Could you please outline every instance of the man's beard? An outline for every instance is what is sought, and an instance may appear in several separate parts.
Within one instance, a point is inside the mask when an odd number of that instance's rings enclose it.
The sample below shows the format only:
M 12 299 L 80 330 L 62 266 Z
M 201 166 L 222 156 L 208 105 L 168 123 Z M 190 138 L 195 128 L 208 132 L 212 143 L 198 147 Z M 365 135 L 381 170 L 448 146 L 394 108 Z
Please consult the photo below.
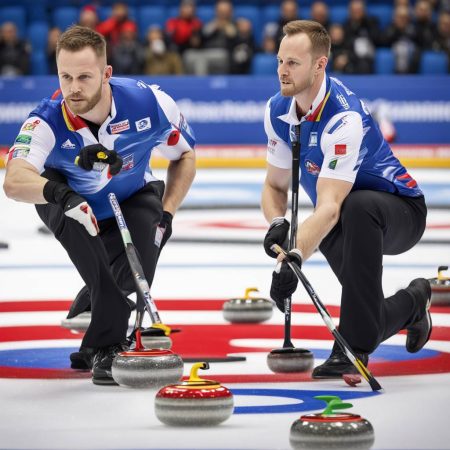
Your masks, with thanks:
M 280 91 L 282 96 L 287 97 L 292 97 L 308 89 L 313 85 L 314 81 L 314 77 L 311 73 L 311 75 L 308 80 L 303 80 L 301 84 L 295 84 L 291 83 L 287 85 L 284 85 L 280 79 Z
M 102 85 L 100 85 L 99 89 L 95 92 L 93 96 L 89 98 L 73 96 L 71 96 L 66 100 L 72 113 L 76 115 L 81 115 L 86 113 L 93 109 L 99 102 L 101 98 L 102 92 Z M 71 98 L 83 100 L 82 102 L 74 102 Z

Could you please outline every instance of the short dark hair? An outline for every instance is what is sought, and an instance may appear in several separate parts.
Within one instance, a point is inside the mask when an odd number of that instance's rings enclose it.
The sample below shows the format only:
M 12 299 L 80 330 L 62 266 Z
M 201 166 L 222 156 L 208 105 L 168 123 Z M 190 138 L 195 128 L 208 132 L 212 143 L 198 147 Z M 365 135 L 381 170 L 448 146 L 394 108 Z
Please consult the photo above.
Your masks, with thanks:
M 98 57 L 106 57 L 106 42 L 104 37 L 97 32 L 87 27 L 75 25 L 70 27 L 64 32 L 63 32 L 58 40 L 56 48 L 56 57 L 59 53 L 62 49 L 72 52 L 75 52 L 83 49 L 87 47 L 91 47 Z
M 324 56 L 329 57 L 331 46 L 331 39 L 326 29 L 318 22 L 307 20 L 296 20 L 288 22 L 283 28 L 283 31 L 286 36 L 291 36 L 302 33 L 306 34 L 309 38 L 311 42 L 312 53 L 317 56 Z

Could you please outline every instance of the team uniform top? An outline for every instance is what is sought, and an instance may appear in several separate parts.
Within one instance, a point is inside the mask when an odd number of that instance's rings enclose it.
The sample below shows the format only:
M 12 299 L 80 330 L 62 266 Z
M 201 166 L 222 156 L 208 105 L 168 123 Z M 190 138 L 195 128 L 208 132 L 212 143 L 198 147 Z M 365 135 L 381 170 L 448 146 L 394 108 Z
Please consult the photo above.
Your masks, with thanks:
M 268 100 L 265 116 L 265 129 L 268 139 L 267 161 L 274 166 L 285 169 L 290 169 L 292 164 L 292 153 L 289 143 L 295 140 L 294 127 L 301 123 L 300 149 L 300 183 L 315 206 L 317 199 L 316 184 L 319 177 L 329 178 L 347 181 L 353 183 L 353 190 L 360 190 L 364 189 L 382 191 L 404 196 L 415 197 L 423 195 L 415 180 L 409 175 L 404 167 L 394 155 L 390 147 L 383 137 L 378 126 L 361 100 L 337 79 L 326 76 L 308 114 L 299 121 L 297 116 L 295 98 L 284 97 L 279 93 Z
M 120 202 L 128 198 L 147 183 L 156 179 L 152 174 L 149 164 L 151 153 L 156 146 L 165 157 L 171 160 L 178 160 L 183 153 L 193 149 L 195 142 L 194 134 L 182 115 L 173 99 L 156 86 L 151 86 L 141 81 L 122 78 L 111 78 L 112 102 L 110 114 L 98 131 L 98 140 L 93 134 L 84 120 L 80 117 L 73 115 L 61 97 L 44 99 L 31 113 L 23 125 L 9 154 L 9 159 L 20 158 L 30 162 L 41 174 L 45 168 L 56 169 L 65 176 L 70 187 L 86 199 L 99 220 L 113 216 L 108 200 L 108 194 L 113 191 Z M 113 177 L 109 176 L 106 164 L 96 163 L 93 171 L 87 171 L 78 167 L 74 162 L 82 147 L 99 143 L 109 150 L 114 150 L 122 157 L 123 165 L 119 174 Z

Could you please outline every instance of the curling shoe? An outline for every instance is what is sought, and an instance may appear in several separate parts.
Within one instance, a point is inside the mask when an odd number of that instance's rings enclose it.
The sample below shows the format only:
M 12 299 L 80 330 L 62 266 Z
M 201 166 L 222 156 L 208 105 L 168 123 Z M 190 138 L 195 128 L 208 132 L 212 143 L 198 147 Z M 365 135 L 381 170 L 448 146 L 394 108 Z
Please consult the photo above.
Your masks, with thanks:
M 78 370 L 91 370 L 92 366 L 93 358 L 95 353 L 95 349 L 87 347 L 81 346 L 79 350 L 70 354 L 71 368 Z
M 312 372 L 312 379 L 330 379 L 341 378 L 345 374 L 358 374 L 359 372 L 337 343 L 335 343 L 330 356 L 324 363 L 316 367 Z M 356 355 L 367 368 L 369 357 L 367 353 L 355 353 Z
M 422 305 L 423 311 L 421 318 L 407 328 L 406 348 L 408 352 L 415 353 L 422 349 L 429 339 L 432 331 L 432 326 L 431 315 L 429 311 L 431 303 L 431 286 L 428 280 L 423 278 L 419 278 L 412 281 L 406 289 L 415 299 L 418 303 Z
M 99 348 L 95 354 L 93 359 L 92 372 L 92 380 L 94 384 L 101 385 L 119 385 L 114 380 L 112 376 L 112 363 L 117 354 L 123 351 L 129 350 L 127 346 L 123 344 L 115 344 L 107 347 Z

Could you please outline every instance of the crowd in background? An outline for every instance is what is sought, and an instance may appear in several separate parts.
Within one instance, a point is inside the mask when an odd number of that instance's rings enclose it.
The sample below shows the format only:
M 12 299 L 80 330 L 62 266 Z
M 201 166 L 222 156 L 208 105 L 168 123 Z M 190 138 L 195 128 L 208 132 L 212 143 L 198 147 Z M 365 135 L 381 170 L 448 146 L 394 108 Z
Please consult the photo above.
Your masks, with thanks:
M 282 28 L 289 21 L 303 18 L 301 9 L 295 0 L 285 0 L 280 3 L 280 21 L 265 23 L 259 46 L 254 35 L 261 30 L 254 30 L 251 21 L 242 17 L 235 17 L 232 2 L 228 0 L 218 0 L 215 5 L 215 18 L 204 24 L 196 15 L 196 5 L 194 0 L 181 0 L 178 17 L 169 17 L 164 28 L 152 24 L 146 31 L 145 40 L 139 39 L 139 30 L 136 22 L 130 18 L 127 3 L 117 3 L 113 5 L 110 17 L 103 21 L 99 20 L 97 8 L 93 5 L 84 6 L 80 11 L 78 24 L 98 30 L 108 41 L 109 63 L 113 65 L 115 74 L 177 75 L 182 74 L 206 75 L 213 74 L 247 74 L 251 72 L 252 59 L 256 53 L 272 54 L 275 58 L 283 33 Z M 417 73 L 422 52 L 432 50 L 446 53 L 450 62 L 450 1 L 428 0 L 394 0 L 392 23 L 382 30 L 376 18 L 368 15 L 364 0 L 350 0 L 348 4 L 348 17 L 342 24 L 329 22 L 329 5 L 322 1 L 315 1 L 311 5 L 308 17 L 322 24 L 329 32 L 332 40 L 331 57 L 328 70 L 336 73 L 355 74 L 373 74 L 376 48 L 389 47 L 395 56 L 395 72 L 403 74 Z M 30 74 L 30 57 L 33 43 L 19 38 L 16 26 L 13 22 L 4 22 L 0 29 L 0 74 L 12 76 Z M 57 40 L 62 30 L 53 27 L 48 34 L 48 69 L 51 74 L 56 73 L 55 50 Z

